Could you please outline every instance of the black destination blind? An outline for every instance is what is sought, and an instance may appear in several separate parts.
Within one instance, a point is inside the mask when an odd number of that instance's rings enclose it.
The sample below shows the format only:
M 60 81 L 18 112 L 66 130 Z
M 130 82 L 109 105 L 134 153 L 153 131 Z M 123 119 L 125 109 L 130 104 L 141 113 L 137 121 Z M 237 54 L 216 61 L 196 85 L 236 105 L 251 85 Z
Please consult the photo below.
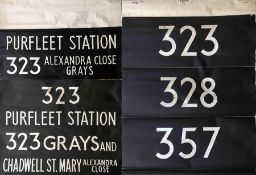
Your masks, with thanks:
M 121 29 L 117 27 L 109 28 L 65 29 L 29 30 L 0 30 L 0 37 L 0 106 L 1 127 L 0 146 L 1 174 L 83 174 L 87 175 L 96 174 L 104 174 L 119 175 L 121 171 L 121 73 Z
M 256 167 L 255 126 L 255 23 L 255 16 L 247 15 L 240 16 L 198 17 L 123 17 L 123 24 L 123 107 L 123 169 L 130 174 L 140 174 L 140 172 L 150 172 L 155 174 L 180 172 L 210 174 L 216 172 L 220 173 L 237 172 L 254 172 Z

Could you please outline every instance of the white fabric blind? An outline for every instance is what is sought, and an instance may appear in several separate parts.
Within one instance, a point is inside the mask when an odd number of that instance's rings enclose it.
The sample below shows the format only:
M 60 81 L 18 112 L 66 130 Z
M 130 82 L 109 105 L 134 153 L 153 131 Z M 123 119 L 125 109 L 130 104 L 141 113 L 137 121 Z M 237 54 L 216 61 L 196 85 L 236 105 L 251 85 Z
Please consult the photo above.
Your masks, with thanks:
M 31 28 L 33 29 L 38 28 L 42 29 L 47 28 L 78 28 L 101 27 L 110 27 L 121 26 L 121 0 L 0 0 L 0 29 L 22 29 Z

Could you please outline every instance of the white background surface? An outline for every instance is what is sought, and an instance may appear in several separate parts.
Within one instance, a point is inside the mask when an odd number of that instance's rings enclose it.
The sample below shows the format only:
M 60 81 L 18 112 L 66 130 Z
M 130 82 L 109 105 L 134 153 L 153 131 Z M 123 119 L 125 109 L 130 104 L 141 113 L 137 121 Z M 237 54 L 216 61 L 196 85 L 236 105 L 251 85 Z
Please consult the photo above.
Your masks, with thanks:
M 121 0 L 0 0 L 0 29 L 29 29 L 61 28 L 77 28 L 100 27 L 112 27 L 121 26 Z

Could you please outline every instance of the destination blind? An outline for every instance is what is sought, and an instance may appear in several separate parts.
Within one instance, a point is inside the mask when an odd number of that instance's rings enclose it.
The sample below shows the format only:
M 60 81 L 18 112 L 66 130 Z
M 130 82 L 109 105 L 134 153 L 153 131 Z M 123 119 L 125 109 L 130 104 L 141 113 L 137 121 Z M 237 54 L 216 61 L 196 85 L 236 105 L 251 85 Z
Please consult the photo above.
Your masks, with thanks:
M 1 141 L 0 148 L 1 166 L 0 170 L 1 174 L 32 174 L 36 173 L 45 174 L 104 174 L 119 175 L 121 171 L 121 47 L 121 27 L 98 27 L 96 28 L 64 29 L 52 29 L 0 30 L 0 103 L 1 107 L 0 114 L 0 133 Z
M 134 16 L 123 17 L 123 125 L 123 168 L 127 174 L 140 174 L 144 172 L 163 172 L 172 173 L 185 171 L 192 174 L 197 172 L 209 174 L 216 172 L 222 173 L 235 172 L 239 170 L 243 172 L 253 172 L 255 168 L 255 98 L 255 15 L 192 17 L 142 17 L 134 15 Z

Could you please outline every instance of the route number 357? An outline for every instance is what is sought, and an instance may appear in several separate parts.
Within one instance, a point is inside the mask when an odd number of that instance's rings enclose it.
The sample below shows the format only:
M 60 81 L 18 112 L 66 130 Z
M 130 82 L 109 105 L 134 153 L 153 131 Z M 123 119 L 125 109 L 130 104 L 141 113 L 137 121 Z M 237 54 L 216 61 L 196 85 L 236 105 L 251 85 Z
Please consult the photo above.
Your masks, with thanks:
M 192 127 L 190 128 L 184 128 L 182 129 L 181 144 L 187 144 L 191 146 L 191 151 L 190 153 L 186 153 L 180 152 L 179 155 L 181 157 L 184 159 L 189 159 L 193 157 L 196 153 L 197 148 L 196 144 L 193 140 L 188 138 L 187 135 L 188 132 L 195 132 L 197 128 L 196 127 Z M 165 133 L 160 143 L 161 144 L 166 144 L 168 147 L 169 148 L 167 153 L 163 154 L 161 153 L 157 153 L 156 156 L 157 158 L 162 159 L 166 159 L 170 158 L 173 154 L 174 150 L 174 146 L 173 144 L 168 138 L 170 135 L 173 129 L 174 128 L 156 128 L 156 132 L 163 132 Z M 213 147 L 220 129 L 220 127 L 203 127 L 203 131 L 206 132 L 213 132 L 213 134 L 208 146 L 205 152 L 204 157 L 206 159 L 208 158 Z

